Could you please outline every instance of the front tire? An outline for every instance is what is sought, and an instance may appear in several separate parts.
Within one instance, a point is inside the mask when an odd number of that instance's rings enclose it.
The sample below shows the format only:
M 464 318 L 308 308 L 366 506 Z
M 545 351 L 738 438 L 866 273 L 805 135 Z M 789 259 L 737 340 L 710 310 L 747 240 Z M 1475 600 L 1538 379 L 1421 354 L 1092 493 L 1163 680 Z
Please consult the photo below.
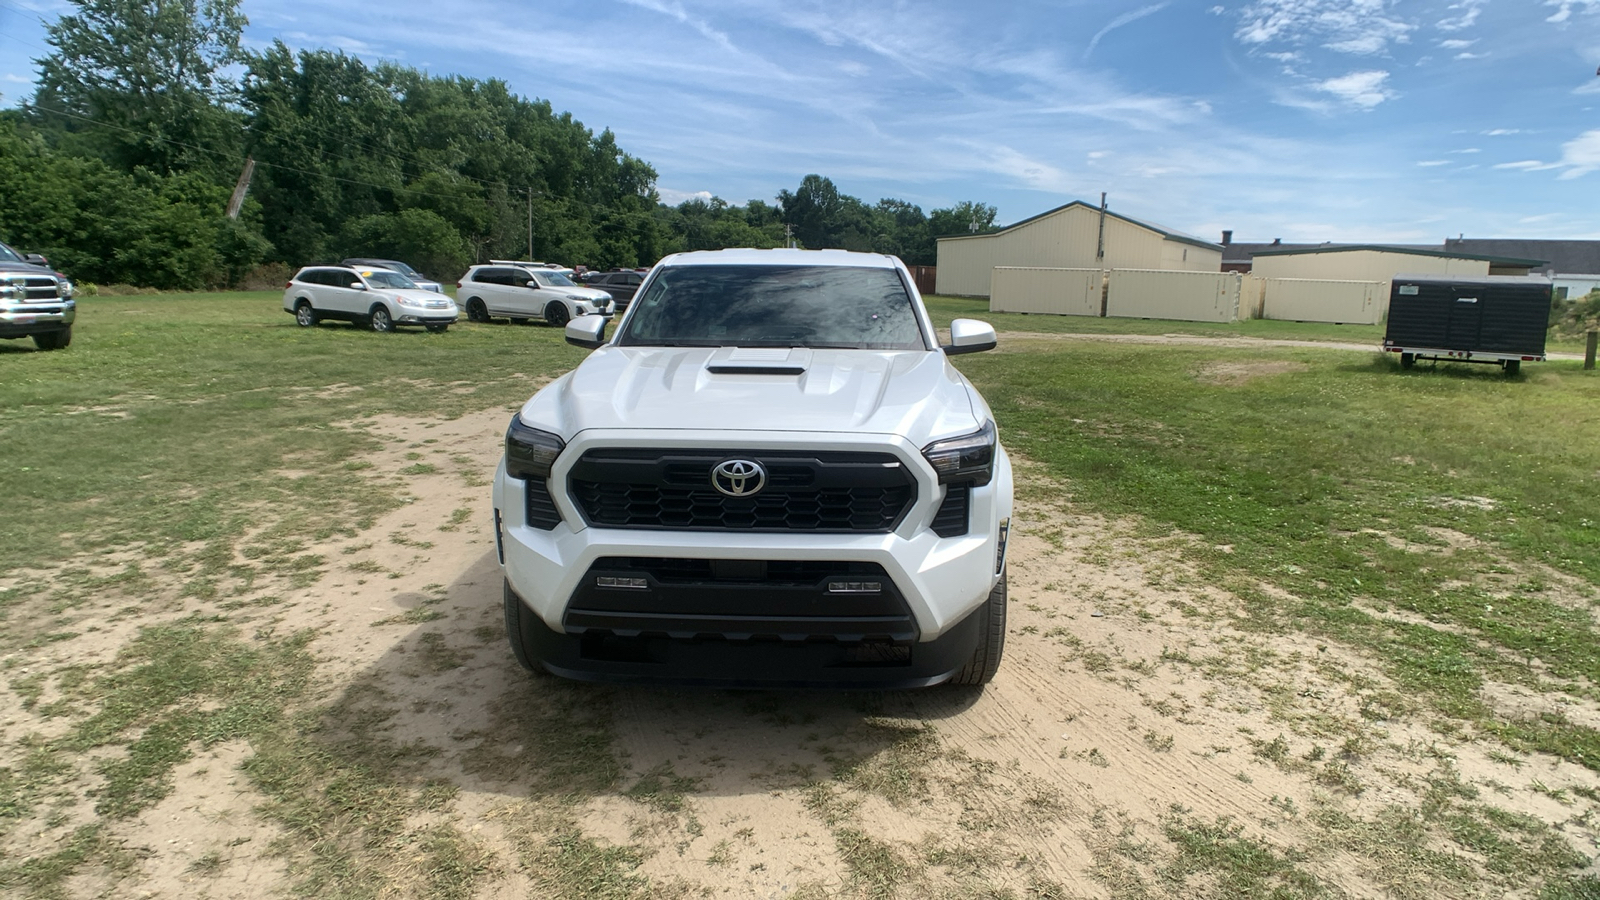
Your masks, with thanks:
M 469 321 L 480 323 L 488 323 L 490 319 L 485 303 L 479 298 L 474 297 L 468 300 L 466 306 L 466 311 Z
M 950 685 L 983 685 L 991 681 L 998 669 L 1003 652 L 1006 628 L 1007 584 L 1006 574 L 1002 573 L 1001 577 L 992 590 L 984 606 L 977 614 L 983 617 L 978 646 L 968 664 L 949 680 Z
M 37 333 L 32 336 L 33 341 L 39 350 L 50 351 L 68 348 L 71 342 L 72 328 L 70 325 L 58 331 L 45 333 Z
M 388 333 L 394 331 L 395 327 L 391 315 L 386 307 L 380 304 L 373 307 L 369 314 L 369 324 L 372 331 L 379 333 Z
M 566 305 L 558 301 L 551 301 L 545 308 L 543 316 L 547 323 L 558 328 L 564 327 L 571 320 Z
M 301 327 L 313 327 L 318 324 L 319 318 L 310 302 L 306 300 L 300 300 L 295 307 L 295 317 L 297 324 Z
M 530 672 L 538 671 L 540 667 L 537 654 L 534 650 L 529 632 L 529 627 L 534 614 L 524 606 L 521 600 L 510 587 L 509 580 L 504 580 L 503 588 L 504 613 L 507 637 L 516 660 L 522 668 Z

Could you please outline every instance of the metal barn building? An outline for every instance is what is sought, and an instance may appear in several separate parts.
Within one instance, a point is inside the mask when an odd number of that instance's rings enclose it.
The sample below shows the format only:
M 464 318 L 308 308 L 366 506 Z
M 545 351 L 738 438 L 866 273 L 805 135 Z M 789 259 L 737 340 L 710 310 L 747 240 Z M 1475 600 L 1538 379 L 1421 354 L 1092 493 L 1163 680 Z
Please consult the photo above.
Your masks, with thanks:
M 990 297 L 992 271 L 998 266 L 1067 269 L 1131 269 L 1214 272 L 1221 271 L 1222 246 L 1080 202 L 1076 201 L 989 234 L 937 238 L 937 294 Z M 1099 254 L 1103 224 L 1104 254 Z
M 1262 278 L 1328 279 L 1387 283 L 1399 273 L 1418 274 L 1482 276 L 1495 275 L 1528 275 L 1530 269 L 1543 265 L 1541 261 L 1388 245 L 1321 245 L 1313 247 L 1254 251 L 1252 274 Z

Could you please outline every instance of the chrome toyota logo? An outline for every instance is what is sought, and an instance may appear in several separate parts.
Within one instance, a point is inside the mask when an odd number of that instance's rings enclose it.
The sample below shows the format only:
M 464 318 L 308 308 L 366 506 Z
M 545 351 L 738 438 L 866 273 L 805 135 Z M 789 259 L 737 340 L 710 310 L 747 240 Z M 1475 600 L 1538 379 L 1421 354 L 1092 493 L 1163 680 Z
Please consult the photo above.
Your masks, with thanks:
M 766 471 L 760 464 L 753 461 L 736 459 L 722 462 L 714 467 L 711 472 L 711 484 L 722 494 L 732 497 L 746 497 L 758 493 L 764 486 L 766 479 Z

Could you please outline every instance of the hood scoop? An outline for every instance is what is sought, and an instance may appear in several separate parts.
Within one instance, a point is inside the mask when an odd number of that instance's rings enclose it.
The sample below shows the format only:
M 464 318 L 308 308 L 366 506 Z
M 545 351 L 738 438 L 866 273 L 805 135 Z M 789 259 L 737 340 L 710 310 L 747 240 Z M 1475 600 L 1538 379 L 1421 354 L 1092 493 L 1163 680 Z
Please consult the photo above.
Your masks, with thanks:
M 728 374 L 794 376 L 803 374 L 810 364 L 812 351 L 804 348 L 719 348 L 708 360 L 705 367 L 711 374 Z

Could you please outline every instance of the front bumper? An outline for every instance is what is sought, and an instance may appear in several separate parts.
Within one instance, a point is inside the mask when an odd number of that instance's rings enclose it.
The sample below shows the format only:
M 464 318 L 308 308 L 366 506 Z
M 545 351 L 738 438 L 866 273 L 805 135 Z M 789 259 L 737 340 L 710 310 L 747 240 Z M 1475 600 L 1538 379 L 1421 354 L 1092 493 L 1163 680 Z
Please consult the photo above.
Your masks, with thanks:
M 763 532 L 744 530 L 656 530 L 589 526 L 563 489 L 550 492 L 562 521 L 549 531 L 527 524 L 526 483 L 498 468 L 494 488 L 497 546 L 508 585 L 540 626 L 530 637 L 544 650 L 547 669 L 564 676 L 699 683 L 918 685 L 943 682 L 970 659 L 978 626 L 970 623 L 1001 575 L 1001 522 L 1011 518 L 1012 472 L 1003 448 L 997 452 L 994 476 L 989 485 L 971 489 L 968 533 L 943 539 L 929 529 L 946 493 L 917 447 L 883 435 L 823 435 L 723 432 L 716 443 L 751 450 L 891 450 L 917 479 L 917 499 L 892 531 L 863 533 Z M 708 586 L 729 595 L 695 616 L 676 606 L 672 623 L 656 630 L 635 622 L 618 626 L 583 618 L 582 600 L 609 560 L 645 558 L 769 566 L 784 563 L 826 563 L 841 567 L 876 567 L 904 610 L 904 624 L 869 628 L 843 624 L 816 629 L 794 624 L 796 620 L 838 612 L 802 590 L 783 602 L 770 583 L 732 577 Z M 549 483 L 563 486 L 573 465 L 589 447 L 674 447 L 660 433 L 577 435 L 557 460 Z M 633 644 L 620 658 L 591 650 L 604 631 Z M 639 609 L 668 601 L 653 582 L 640 596 Z M 884 664 L 874 664 L 862 646 L 899 647 Z M 704 618 L 704 628 L 685 629 L 683 619 Z M 743 612 L 754 618 L 742 624 L 728 621 Z M 743 590 L 748 610 L 737 608 Z
M 75 300 L 68 300 L 36 302 L 20 302 L 0 301 L 0 338 L 12 338 L 59 331 L 73 323 L 76 315 Z
M 459 317 L 453 312 L 442 314 L 438 311 L 421 311 L 402 308 L 401 313 L 393 318 L 396 325 L 447 325 L 454 324 Z

